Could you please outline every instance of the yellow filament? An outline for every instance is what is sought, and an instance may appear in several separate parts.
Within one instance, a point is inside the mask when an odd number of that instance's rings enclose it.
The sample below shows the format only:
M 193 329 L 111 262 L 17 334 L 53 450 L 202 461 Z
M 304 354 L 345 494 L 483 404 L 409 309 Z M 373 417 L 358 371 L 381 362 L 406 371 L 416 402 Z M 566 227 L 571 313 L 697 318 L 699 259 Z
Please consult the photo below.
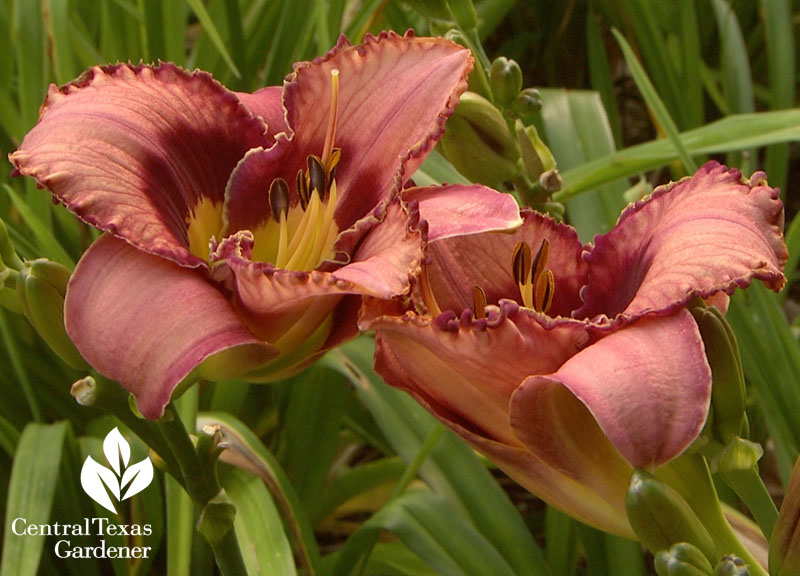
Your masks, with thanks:
M 423 301 L 428 309 L 428 311 L 433 317 L 437 317 L 442 313 L 440 308 L 437 303 L 430 286 L 427 269 L 427 265 L 423 265 L 420 277 L 420 286 L 422 293 Z
M 329 120 L 321 159 L 323 166 L 327 166 L 333 149 L 337 123 L 338 113 L 339 79 L 339 70 L 334 68 L 331 72 L 331 92 Z
M 288 224 L 286 214 L 282 213 L 280 215 L 278 246 L 276 258 L 276 266 L 278 262 L 285 262 L 288 248 Z
M 290 257 L 284 268 L 290 270 L 303 270 L 308 266 L 311 255 L 319 231 L 320 199 L 316 190 L 311 192 L 308 205 L 306 208 L 304 216 L 289 245 L 288 250 Z
M 187 238 L 190 252 L 196 256 L 207 261 L 209 257 L 209 243 L 212 237 L 219 236 L 223 224 L 222 217 L 222 203 L 214 203 L 209 197 L 202 197 L 186 218 L 187 230 Z

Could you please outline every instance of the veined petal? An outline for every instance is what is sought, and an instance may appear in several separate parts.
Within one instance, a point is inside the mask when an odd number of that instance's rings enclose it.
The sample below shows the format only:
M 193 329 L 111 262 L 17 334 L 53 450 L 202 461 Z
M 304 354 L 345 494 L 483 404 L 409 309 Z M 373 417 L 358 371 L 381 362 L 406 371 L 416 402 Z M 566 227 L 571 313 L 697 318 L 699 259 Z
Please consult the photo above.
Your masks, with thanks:
M 277 354 L 276 350 L 259 340 L 245 328 L 225 296 L 200 274 L 155 256 L 137 250 L 119 239 L 104 235 L 90 247 L 79 263 L 69 284 L 65 306 L 65 323 L 70 336 L 85 359 L 101 373 L 118 382 L 135 395 L 140 412 L 150 419 L 160 417 L 176 385 L 202 362 L 209 376 L 232 377 L 258 366 Z M 222 363 L 212 356 L 219 352 L 232 362 Z
M 586 338 L 585 327 L 580 323 L 564 319 L 550 328 L 540 325 L 541 317 L 520 309 L 510 301 L 487 308 L 488 319 L 475 321 L 465 318 L 459 320 L 444 314 L 433 323 L 415 315 L 375 317 L 368 308 L 372 303 L 381 308 L 382 303 L 368 301 L 361 328 L 376 330 L 375 370 L 391 385 L 406 390 L 429 411 L 523 486 L 549 503 L 596 527 L 627 537 L 633 537 L 624 513 L 624 501 L 631 468 L 616 452 L 599 430 L 600 453 L 583 469 L 563 471 L 538 458 L 517 437 L 509 419 L 508 403 L 517 386 L 530 374 L 555 370 Z
M 574 229 L 539 213 L 524 209 L 521 213 L 523 225 L 514 234 L 498 233 L 474 234 L 441 239 L 428 245 L 428 254 L 432 263 L 427 267 L 428 282 L 441 310 L 452 310 L 459 314 L 465 309 L 473 309 L 473 286 L 480 286 L 486 294 L 488 304 L 494 304 L 504 297 L 519 301 L 519 289 L 513 278 L 512 264 L 514 247 L 520 241 L 526 242 L 536 251 L 544 238 L 550 242 L 550 257 L 547 265 L 553 272 L 555 280 L 555 294 L 549 314 L 553 316 L 567 316 L 580 304 L 579 289 L 585 282 L 588 268 L 581 258 L 582 246 Z
M 594 247 L 587 249 L 585 256 L 590 268 L 588 284 L 582 292 L 585 305 L 574 313 L 577 318 L 613 318 L 618 315 L 628 321 L 649 313 L 667 314 L 696 296 L 707 297 L 719 291 L 731 293 L 735 287 L 746 287 L 753 278 L 763 280 L 771 289 L 779 290 L 785 281 L 782 271 L 788 257 L 783 238 L 783 209 L 777 190 L 768 186 L 764 173 L 757 173 L 747 182 L 736 169 L 729 170 L 715 162 L 709 162 L 693 176 L 656 190 L 651 197 L 628 208 L 612 231 L 596 238 Z
M 208 206 L 222 204 L 226 182 L 234 166 L 249 148 L 270 145 L 263 122 L 249 113 L 234 95 L 203 72 L 189 73 L 169 63 L 155 67 L 122 65 L 92 68 L 74 82 L 60 88 L 51 86 L 38 123 L 25 137 L 19 150 L 9 156 L 18 172 L 35 178 L 84 221 L 124 239 L 141 249 L 184 265 L 197 266 L 203 261 L 188 251 L 187 220 L 203 202 Z
M 368 35 L 362 45 L 352 46 L 343 38 L 327 55 L 314 61 L 296 64 L 284 85 L 284 101 L 291 138 L 276 145 L 292 149 L 281 153 L 278 160 L 272 153 L 251 154 L 241 165 L 229 188 L 227 203 L 231 213 L 231 230 L 254 229 L 267 215 L 260 203 L 271 179 L 279 176 L 292 183 L 299 168 L 304 170 L 307 155 L 322 155 L 330 115 L 331 70 L 339 70 L 338 114 L 334 145 L 342 149 L 341 160 L 336 170 L 339 199 L 335 216 L 340 230 L 345 230 L 391 197 L 416 169 L 441 135 L 446 121 L 466 87 L 466 78 L 473 64 L 468 50 L 442 38 L 418 38 L 383 32 L 379 37 Z M 269 175 L 266 183 L 257 175 Z
M 239 99 L 251 113 L 262 118 L 268 128 L 269 134 L 274 135 L 281 132 L 288 132 L 285 119 L 285 111 L 282 102 L 282 93 L 283 91 L 281 86 L 266 86 L 252 93 L 241 93 L 237 92 L 236 95 Z
M 480 185 L 452 185 L 448 186 L 416 187 L 403 190 L 403 197 L 406 202 L 417 202 L 421 220 L 427 221 L 427 238 L 429 242 L 449 237 L 493 231 L 512 232 L 522 224 L 517 201 L 509 194 L 501 193 Z
M 679 455 L 697 437 L 705 422 L 710 400 L 711 376 L 699 331 L 689 311 L 682 310 L 671 316 L 642 319 L 595 342 L 570 359 L 553 374 L 528 378 L 513 395 L 511 402 L 511 422 L 517 435 L 533 453 L 549 464 L 572 475 L 586 469 L 588 463 L 608 456 L 601 456 L 596 449 L 606 435 L 618 452 L 633 466 L 642 468 L 660 465 Z
M 488 306 L 486 319 L 474 320 L 467 313 L 459 319 L 453 314 L 443 314 L 434 321 L 419 317 L 412 312 L 399 316 L 373 317 L 368 309 L 362 316 L 361 328 L 376 330 L 376 370 L 390 385 L 407 390 L 433 408 L 435 412 L 467 429 L 478 430 L 481 435 L 506 443 L 515 443 L 515 437 L 508 420 L 508 402 L 517 386 L 529 375 L 554 371 L 584 343 L 587 337 L 583 323 L 567 320 L 546 327 L 540 323 L 541 318 L 522 310 L 513 302 L 505 301 L 499 306 Z

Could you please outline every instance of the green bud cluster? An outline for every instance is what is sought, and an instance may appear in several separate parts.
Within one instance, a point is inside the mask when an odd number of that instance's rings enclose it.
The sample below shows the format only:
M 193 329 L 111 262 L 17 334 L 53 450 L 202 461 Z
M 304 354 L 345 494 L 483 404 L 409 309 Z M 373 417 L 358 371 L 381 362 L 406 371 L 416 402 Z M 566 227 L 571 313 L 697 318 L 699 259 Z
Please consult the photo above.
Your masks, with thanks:
M 709 562 L 715 562 L 717 557 L 715 545 L 711 535 L 689 505 L 679 493 L 644 470 L 637 469 L 633 473 L 626 498 L 626 512 L 632 528 L 644 546 L 654 554 L 664 550 L 670 550 L 673 545 L 685 542 L 695 547 Z
M 734 555 L 726 555 L 716 567 L 714 571 L 714 576 L 749 576 L 750 572 L 746 563 L 740 558 Z

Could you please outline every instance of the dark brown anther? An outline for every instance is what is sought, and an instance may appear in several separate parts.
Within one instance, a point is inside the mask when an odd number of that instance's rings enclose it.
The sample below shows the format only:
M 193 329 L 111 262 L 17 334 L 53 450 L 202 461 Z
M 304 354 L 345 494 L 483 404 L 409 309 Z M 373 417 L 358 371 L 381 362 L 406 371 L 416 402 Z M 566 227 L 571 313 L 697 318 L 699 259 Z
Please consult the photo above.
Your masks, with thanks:
M 525 242 L 518 242 L 514 248 L 512 258 L 512 265 L 514 280 L 519 285 L 525 285 L 530 281 L 531 263 L 531 250 L 529 245 Z
M 486 318 L 485 309 L 487 302 L 485 291 L 478 285 L 474 285 L 473 288 L 474 310 L 474 315 L 476 319 L 482 319 Z
M 288 218 L 289 202 L 289 198 L 290 192 L 288 183 L 284 179 L 279 177 L 272 181 L 269 191 L 269 203 L 273 218 L 277 222 L 281 222 L 281 215 Z
M 554 274 L 549 270 L 544 270 L 537 282 L 535 289 L 535 298 L 534 309 L 540 312 L 547 313 L 552 303 L 555 287 Z
M 302 170 L 299 170 L 297 174 L 296 181 L 296 187 L 302 210 L 305 211 L 308 205 L 309 198 L 309 194 L 308 185 L 306 180 L 306 176 Z
M 310 185 L 310 192 L 316 190 L 319 196 L 320 200 L 324 200 L 327 189 L 327 181 L 326 171 L 320 159 L 313 155 L 307 157 L 308 174 Z
M 538 283 L 545 269 L 550 251 L 550 244 L 547 239 L 543 239 L 535 257 L 534 257 L 532 265 L 532 280 L 535 284 Z

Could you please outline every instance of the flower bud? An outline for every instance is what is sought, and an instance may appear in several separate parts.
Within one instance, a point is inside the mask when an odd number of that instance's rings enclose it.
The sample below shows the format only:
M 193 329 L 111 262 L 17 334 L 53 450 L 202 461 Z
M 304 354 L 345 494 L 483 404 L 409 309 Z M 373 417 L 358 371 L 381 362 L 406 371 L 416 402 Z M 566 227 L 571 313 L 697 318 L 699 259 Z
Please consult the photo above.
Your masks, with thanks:
M 727 444 L 742 433 L 744 424 L 746 403 L 746 391 L 740 355 L 736 337 L 724 316 L 715 306 L 708 307 L 695 307 L 692 312 L 704 342 L 707 357 L 712 373 L 712 390 L 711 407 L 713 414 L 711 429 L 712 436 L 721 444 Z
M 794 466 L 787 490 L 781 506 L 779 515 L 770 540 L 769 556 L 768 565 L 771 576 L 797 576 L 800 572 L 800 458 L 798 458 Z
M 534 116 L 539 113 L 542 107 L 541 95 L 538 89 L 534 88 L 526 88 L 519 93 L 511 104 L 511 108 L 522 120 L 526 124 L 530 124 Z
M 540 181 L 541 186 L 551 193 L 560 189 L 561 180 L 557 172 L 556 161 L 551 151 L 539 136 L 535 126 L 524 126 L 521 121 L 517 121 L 515 127 L 520 153 L 527 176 L 534 181 Z
M 745 562 L 740 558 L 734 555 L 725 555 L 715 569 L 714 576 L 749 576 L 750 572 Z
M 491 185 L 511 179 L 519 173 L 517 162 L 519 158 L 519 151 L 516 140 L 511 133 L 505 120 L 498 110 L 486 99 L 472 92 L 465 92 L 452 117 L 448 120 L 445 133 L 441 141 L 446 157 L 458 171 L 472 181 Z
M 626 512 L 632 528 L 644 546 L 654 553 L 669 549 L 675 544 L 685 542 L 697 548 L 710 563 L 717 559 L 714 543 L 709 533 L 686 501 L 674 490 L 645 471 L 637 469 L 633 473 L 626 498 Z
M 662 550 L 655 554 L 655 569 L 658 576 L 713 576 L 713 568 L 709 561 L 698 548 L 685 542 L 672 545 L 668 550 Z
M 64 300 L 66 289 L 71 273 L 69 269 L 62 265 L 44 258 L 26 262 L 20 271 L 16 284 L 17 295 L 24 313 L 34 328 L 45 341 L 66 363 L 74 368 L 89 368 L 80 355 L 67 334 L 64 324 Z
M 504 108 L 510 105 L 519 94 L 522 88 L 522 72 L 516 61 L 508 59 L 504 57 L 498 57 L 492 62 L 490 70 L 490 83 L 494 101 L 498 105 Z

